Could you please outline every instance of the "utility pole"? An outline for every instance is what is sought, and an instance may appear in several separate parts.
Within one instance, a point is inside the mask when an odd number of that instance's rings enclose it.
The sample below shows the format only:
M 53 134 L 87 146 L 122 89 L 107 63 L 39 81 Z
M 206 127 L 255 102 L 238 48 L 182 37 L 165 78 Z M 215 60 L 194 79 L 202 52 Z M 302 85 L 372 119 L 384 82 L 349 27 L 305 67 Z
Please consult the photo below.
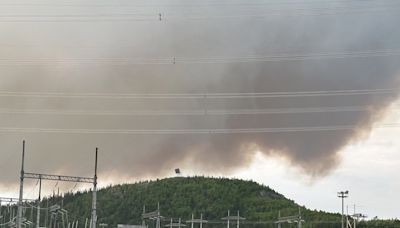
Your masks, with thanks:
M 93 184 L 93 188 L 92 205 L 91 212 L 92 218 L 90 223 L 90 227 L 96 228 L 97 218 L 96 208 L 97 206 L 96 201 L 97 203 L 97 168 L 98 152 L 98 148 L 96 148 L 95 159 L 95 170 L 94 177 L 92 178 L 85 177 L 67 176 L 44 174 L 25 172 L 24 168 L 25 152 L 25 140 L 23 141 L 22 156 L 21 168 L 20 181 L 20 189 L 18 201 L 18 208 L 16 221 L 15 228 L 22 228 L 22 226 L 26 226 L 27 222 L 30 222 L 29 225 L 32 225 L 33 223 L 29 221 L 25 221 L 23 218 L 24 209 L 23 204 L 23 193 L 24 179 L 35 179 L 39 180 L 40 184 L 39 191 L 39 200 L 37 220 L 36 228 L 40 228 L 40 211 L 41 189 L 41 181 L 44 180 L 58 181 L 75 182 L 89 183 Z M 58 226 L 58 223 L 52 221 L 53 217 L 54 217 L 52 212 L 50 224 L 50 227 L 54 226 Z M 46 210 L 46 226 L 47 224 L 48 210 Z M 33 220 L 33 214 L 30 215 L 32 216 L 31 220 Z
M 165 227 L 169 227 L 171 228 L 176 227 L 180 228 L 182 227 L 186 227 L 186 225 L 184 224 L 182 224 L 181 218 L 179 218 L 178 223 L 174 223 L 173 220 L 173 218 L 170 219 L 170 224 L 165 225 Z
M 3 220 L 2 211 L 2 203 L 0 198 L 0 223 L 2 224 L 3 223 L 2 218 Z
M 356 206 L 354 203 L 353 207 L 354 206 L 353 210 L 354 209 L 353 213 L 354 211 L 353 216 L 354 214 L 354 226 L 353 224 L 354 228 L 356 228 L 357 219 L 356 214 Z
M 237 212 L 237 216 L 230 216 L 230 210 L 228 210 L 228 216 L 223 218 L 222 219 L 222 220 L 226 220 L 227 222 L 227 228 L 230 228 L 230 220 L 235 221 L 235 219 L 237 223 L 236 226 L 238 228 L 240 227 L 240 220 L 245 220 L 245 218 L 241 217 L 240 218 L 240 214 L 238 210 Z
M 156 211 L 148 212 L 146 214 L 146 210 L 145 206 L 143 207 L 142 222 L 143 225 L 146 226 L 145 221 L 147 219 L 154 220 L 156 223 L 156 228 L 161 228 L 161 218 L 163 218 L 160 213 L 160 205 L 161 204 L 157 203 L 157 209 Z
M 200 228 L 203 228 L 203 222 L 207 222 L 209 221 L 204 221 L 203 219 L 203 215 L 201 212 L 200 221 Z
M 48 223 L 49 208 L 48 210 L 49 206 L 49 198 L 47 197 L 46 203 L 46 207 L 45 222 L 45 227 L 47 227 Z
M 280 221 L 281 215 L 280 210 L 278 212 L 278 221 Z M 281 224 L 280 222 L 278 224 L 278 228 L 281 228 Z
M 17 228 L 22 228 L 22 222 L 23 204 L 23 193 L 24 175 L 24 167 L 25 149 L 25 140 L 23 140 L 22 157 L 21 167 L 20 178 L 20 188 L 18 205 L 17 218 Z
M 227 228 L 230 228 L 230 221 L 229 216 L 230 218 L 230 210 L 228 210 L 228 215 L 227 224 Z
M 200 219 L 196 219 L 195 220 L 194 215 L 192 212 L 192 219 L 187 221 L 186 222 L 186 223 L 190 223 L 191 224 L 191 228 L 194 228 L 194 224 L 196 223 L 200 224 L 200 228 L 204 227 L 203 226 L 203 223 L 208 223 L 208 221 L 207 220 L 203 220 L 203 215 L 201 212 Z
M 237 214 L 237 225 L 236 223 L 237 227 L 238 228 L 240 228 L 240 214 L 238 209 Z
M 298 223 L 298 228 L 302 228 L 302 222 L 301 213 L 301 209 L 299 206 L 299 210 Z
M 345 228 L 344 223 L 345 225 L 344 216 L 344 198 L 347 198 L 349 193 L 349 191 L 345 190 L 347 191 L 342 191 L 337 193 L 339 194 L 337 195 L 340 199 L 341 197 L 342 205 L 342 219 L 341 224 L 342 222 L 342 228 Z
M 92 220 L 91 218 L 92 223 L 91 228 L 96 228 L 97 218 L 97 211 L 96 213 L 97 207 L 96 209 L 97 205 L 97 169 L 98 153 L 98 149 L 96 146 L 95 159 L 95 169 L 93 185 L 92 198 Z
M 40 208 L 41 198 L 41 191 L 42 179 L 40 174 L 39 183 L 39 195 L 38 199 L 37 214 L 36 224 L 36 228 L 40 228 L 40 214 L 41 206 Z
M 142 219 L 142 226 L 146 226 L 145 222 L 145 218 L 144 220 L 143 216 L 146 212 L 146 208 L 144 204 L 143 206 Z
M 161 220 L 160 209 L 160 205 L 158 201 L 157 206 L 157 217 L 156 224 L 156 228 L 161 228 Z
M 281 228 L 281 224 L 284 223 L 296 223 L 296 227 L 298 228 L 302 228 L 302 223 L 305 222 L 302 218 L 301 215 L 301 209 L 299 206 L 299 210 L 298 215 L 291 216 L 281 217 L 281 213 L 279 209 L 278 214 L 278 219 L 275 223 L 275 225 L 276 223 L 278 228 Z
M 346 228 L 348 228 L 350 223 L 349 218 L 349 209 L 347 204 L 346 209 Z M 351 225 L 350 226 L 351 228 Z

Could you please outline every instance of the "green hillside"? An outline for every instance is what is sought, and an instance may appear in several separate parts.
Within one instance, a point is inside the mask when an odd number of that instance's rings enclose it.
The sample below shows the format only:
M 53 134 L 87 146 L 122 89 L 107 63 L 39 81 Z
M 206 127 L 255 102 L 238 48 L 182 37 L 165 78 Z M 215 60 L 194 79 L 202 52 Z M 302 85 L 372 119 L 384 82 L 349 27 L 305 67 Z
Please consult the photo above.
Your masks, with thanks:
M 131 184 L 113 186 L 100 190 L 98 194 L 98 205 L 99 223 L 106 223 L 114 226 L 119 223 L 126 224 L 140 224 L 144 204 L 148 211 L 155 210 L 159 201 L 162 216 L 166 218 L 176 218 L 189 219 L 193 212 L 198 218 L 202 212 L 205 218 L 216 222 L 226 215 L 228 209 L 234 214 L 239 210 L 241 216 L 246 217 L 246 226 L 255 225 L 262 226 L 277 220 L 279 210 L 282 216 L 298 215 L 299 206 L 293 201 L 288 199 L 266 186 L 259 185 L 256 182 L 222 178 L 189 177 L 187 178 L 174 178 Z M 91 199 L 91 194 L 84 193 L 66 194 L 63 200 L 64 208 L 71 212 L 71 218 L 90 217 L 89 211 Z M 300 206 L 303 218 L 307 221 L 328 221 L 335 222 L 340 221 L 340 215 L 308 210 Z
M 102 189 L 98 192 L 98 222 L 108 224 L 108 227 L 113 228 L 118 224 L 142 224 L 141 216 L 144 204 L 147 212 L 156 210 L 159 202 L 161 214 L 164 218 L 162 222 L 162 226 L 170 222 L 170 218 L 180 218 L 184 221 L 189 220 L 193 212 L 198 219 L 203 214 L 205 219 L 211 221 L 203 228 L 227 227 L 220 219 L 226 216 L 229 209 L 234 216 L 239 209 L 241 216 L 246 218 L 240 228 L 259 228 L 278 227 L 274 223 L 278 217 L 279 210 L 282 216 L 297 215 L 300 207 L 302 217 L 305 221 L 302 227 L 323 227 L 340 228 L 341 215 L 317 211 L 309 210 L 298 205 L 293 201 L 276 192 L 267 186 L 260 185 L 256 182 L 222 178 L 190 177 L 181 177 L 113 186 Z M 75 193 L 68 193 L 61 197 L 51 197 L 42 201 L 42 207 L 55 204 L 59 204 L 68 211 L 69 221 L 79 220 L 80 228 L 84 228 L 85 218 L 90 218 L 91 192 L 79 192 Z M 367 223 L 361 223 L 356 227 L 400 227 L 400 220 L 375 220 Z M 25 213 L 28 219 L 34 222 L 35 216 L 28 209 Z M 42 213 L 41 221 L 48 221 L 49 214 Z M 281 228 L 296 227 L 296 224 L 285 224 Z M 149 228 L 154 228 L 154 222 L 148 221 Z

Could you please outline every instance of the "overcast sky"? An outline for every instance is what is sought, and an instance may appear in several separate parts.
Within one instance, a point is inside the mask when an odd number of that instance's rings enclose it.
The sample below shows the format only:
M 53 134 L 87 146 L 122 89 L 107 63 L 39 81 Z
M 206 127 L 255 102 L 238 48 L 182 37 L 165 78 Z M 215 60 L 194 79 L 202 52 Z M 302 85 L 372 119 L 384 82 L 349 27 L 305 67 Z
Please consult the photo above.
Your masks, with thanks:
M 92 176 L 94 149 L 100 147 L 99 170 L 101 185 L 172 176 L 173 168 L 180 167 L 186 175 L 228 176 L 254 180 L 271 187 L 297 202 L 313 209 L 338 211 L 340 204 L 336 191 L 350 190 L 349 204 L 356 204 L 357 210 L 370 216 L 390 218 L 399 216 L 393 201 L 399 202 L 398 166 L 400 145 L 396 137 L 399 133 L 400 56 L 399 5 L 395 0 L 371 1 L 253 0 L 218 1 L 176 0 L 130 1 L 58 0 L 10 1 L 0 0 L 0 179 L 0 194 L 16 196 L 22 139 L 27 141 L 26 167 L 27 171 L 84 176 Z M 74 190 L 86 187 L 72 184 L 44 183 L 44 192 L 49 193 L 56 189 Z M 36 181 L 27 181 L 26 197 L 35 197 Z

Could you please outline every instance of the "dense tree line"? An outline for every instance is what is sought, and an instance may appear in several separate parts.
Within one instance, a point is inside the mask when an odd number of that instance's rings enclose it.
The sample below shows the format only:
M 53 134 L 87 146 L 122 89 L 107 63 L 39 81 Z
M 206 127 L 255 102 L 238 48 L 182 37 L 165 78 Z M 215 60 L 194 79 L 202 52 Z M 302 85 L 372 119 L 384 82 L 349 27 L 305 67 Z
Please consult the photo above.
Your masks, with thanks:
M 278 218 L 279 211 L 282 216 L 297 215 L 301 211 L 302 217 L 305 221 L 303 227 L 315 227 L 340 228 L 341 215 L 319 211 L 310 210 L 298 205 L 293 201 L 276 192 L 267 186 L 260 185 L 255 182 L 223 178 L 189 177 L 178 177 L 166 179 L 111 186 L 101 189 L 98 193 L 98 222 L 108 224 L 109 227 L 114 227 L 118 224 L 142 224 L 141 215 L 145 204 L 147 212 L 156 210 L 159 202 L 161 214 L 164 218 L 162 224 L 169 223 L 170 218 L 180 218 L 184 221 L 190 219 L 193 212 L 197 219 L 202 213 L 205 219 L 211 221 L 203 228 L 226 227 L 221 218 L 226 216 L 229 209 L 234 216 L 240 210 L 240 216 L 247 218 L 240 227 L 247 228 L 263 228 L 276 227 L 275 222 Z M 90 212 L 92 195 L 90 191 L 67 193 L 62 196 L 53 196 L 42 201 L 42 207 L 49 205 L 58 204 L 69 211 L 69 221 L 78 220 L 80 225 L 84 224 L 86 218 L 90 218 Z M 356 227 L 400 227 L 400 220 L 374 220 L 366 222 L 362 222 Z M 295 224 L 284 224 L 281 228 L 295 227 Z M 150 228 L 154 228 L 154 221 L 146 221 Z M 41 217 L 45 219 L 45 212 Z
M 302 207 L 266 186 L 259 185 L 255 182 L 223 178 L 190 177 L 184 178 L 178 177 L 160 180 L 140 182 L 135 184 L 130 184 L 111 186 L 98 191 L 98 205 L 99 223 L 106 223 L 113 226 L 119 223 L 126 224 L 142 224 L 141 215 L 145 204 L 147 211 L 156 210 L 159 202 L 162 216 L 168 221 L 170 217 L 188 220 L 193 212 L 197 218 L 202 213 L 207 220 L 215 221 L 214 225 L 209 224 L 208 226 L 216 226 L 222 217 L 227 216 L 227 210 L 231 210 L 231 215 L 235 215 L 240 210 L 240 215 L 246 218 L 244 226 L 259 226 L 263 227 L 272 226 L 277 219 L 280 210 L 281 216 L 297 215 L 300 208 L 304 220 L 336 222 L 340 220 L 340 215 L 308 210 Z M 90 210 L 91 195 L 86 192 L 64 194 L 63 200 L 64 208 L 71 212 L 71 217 L 90 217 Z

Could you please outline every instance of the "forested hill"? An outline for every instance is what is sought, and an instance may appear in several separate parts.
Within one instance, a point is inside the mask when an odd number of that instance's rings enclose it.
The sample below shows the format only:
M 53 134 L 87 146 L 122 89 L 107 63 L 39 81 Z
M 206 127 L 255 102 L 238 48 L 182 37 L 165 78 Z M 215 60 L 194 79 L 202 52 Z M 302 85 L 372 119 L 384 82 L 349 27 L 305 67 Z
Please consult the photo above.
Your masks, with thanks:
M 256 182 L 222 178 L 190 177 L 173 178 L 130 184 L 118 185 L 102 189 L 98 193 L 98 211 L 99 223 L 106 223 L 110 225 L 123 224 L 140 224 L 144 204 L 148 211 L 156 210 L 159 201 L 162 216 L 166 218 L 176 218 L 189 219 L 193 212 L 198 218 L 201 212 L 207 220 L 218 220 L 226 215 L 228 209 L 234 214 L 239 210 L 241 215 L 249 221 L 276 221 L 279 210 L 282 216 L 297 215 L 300 206 L 268 187 L 257 184 Z M 65 194 L 63 200 L 64 208 L 68 210 L 71 218 L 79 218 L 90 217 L 90 210 L 91 194 L 87 192 Z M 302 217 L 306 220 L 340 221 L 340 215 L 308 210 L 301 206 Z M 61 201 L 56 197 L 55 201 Z
M 177 177 L 159 180 L 112 186 L 102 189 L 98 193 L 98 222 L 107 224 L 111 228 L 115 228 L 117 224 L 141 224 L 141 215 L 145 204 L 147 212 L 156 210 L 159 202 L 161 214 L 165 218 L 162 222 L 162 227 L 168 223 L 170 218 L 180 218 L 185 221 L 191 218 L 193 212 L 196 218 L 200 218 L 200 213 L 204 214 L 204 218 L 210 221 L 204 228 L 226 227 L 222 223 L 221 218 L 226 216 L 229 209 L 234 216 L 239 209 L 241 216 L 247 218 L 240 228 L 260 228 L 277 227 L 273 222 L 277 220 L 279 211 L 284 216 L 297 215 L 300 207 L 302 216 L 305 221 L 303 227 L 340 227 L 341 215 L 310 210 L 298 205 L 293 201 L 276 192 L 270 188 L 251 181 L 246 181 L 234 179 L 197 177 Z M 64 209 L 69 211 L 69 221 L 79 219 L 79 224 L 85 224 L 85 218 L 90 218 L 90 208 L 92 196 L 90 192 L 79 192 L 75 193 L 68 193 L 61 197 L 53 197 L 42 201 L 43 206 L 55 204 L 62 204 Z M 400 227 L 400 222 L 396 220 L 388 221 L 377 221 L 361 224 L 356 227 Z M 147 222 L 150 228 L 154 228 L 154 222 Z M 281 227 L 294 227 L 294 224 L 286 224 Z

